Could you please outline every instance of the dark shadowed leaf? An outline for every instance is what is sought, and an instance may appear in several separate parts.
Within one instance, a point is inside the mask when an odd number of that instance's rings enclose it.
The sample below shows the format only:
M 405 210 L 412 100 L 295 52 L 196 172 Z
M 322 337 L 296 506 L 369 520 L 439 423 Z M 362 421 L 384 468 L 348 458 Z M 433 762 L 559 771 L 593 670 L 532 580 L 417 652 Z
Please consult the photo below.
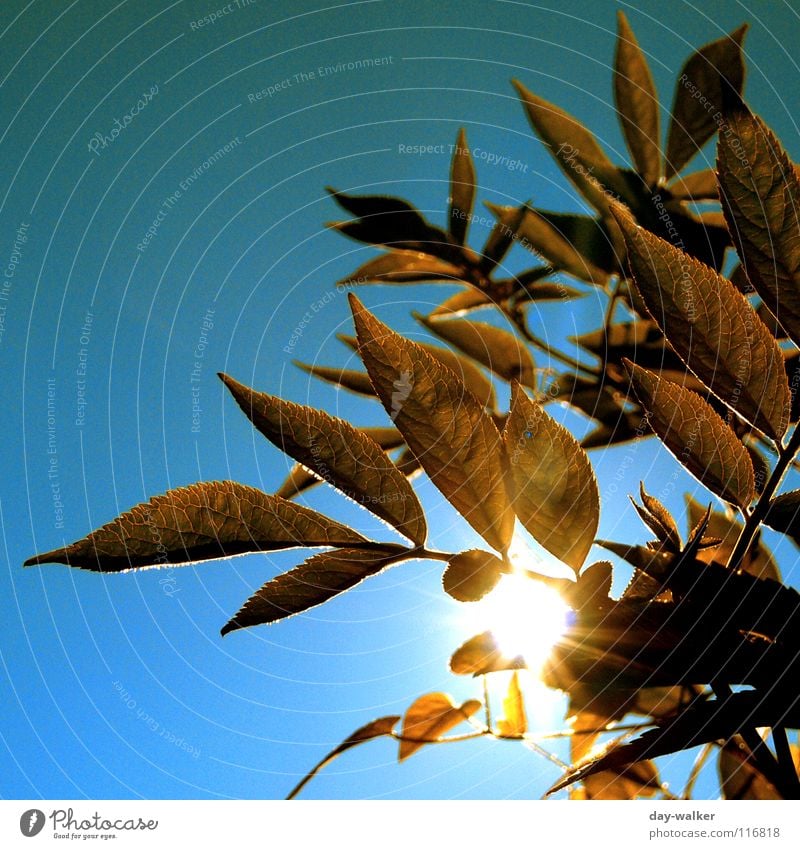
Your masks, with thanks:
M 633 278 L 650 314 L 663 331 L 668 341 L 689 367 L 725 404 L 771 437 L 780 439 L 788 426 L 790 397 L 782 353 L 776 342 L 744 296 L 726 279 L 668 242 L 653 235 L 637 225 L 623 207 L 616 205 L 614 212 L 624 234 L 628 250 L 628 258 Z
M 612 565 L 606 561 L 598 561 L 582 571 L 575 583 L 569 585 L 567 590 L 564 594 L 570 605 L 577 610 L 589 608 L 603 608 L 609 600 L 613 575 Z
M 500 436 L 494 423 L 456 374 L 441 364 L 417 344 L 400 336 L 377 319 L 351 293 L 350 297 L 359 343 L 359 351 L 384 406 L 409 447 L 431 479 L 450 502 L 495 550 L 506 551 L 513 532 L 514 519 L 503 480 Z
M 514 510 L 523 525 L 540 544 L 574 570 L 579 571 L 593 542 L 599 518 L 599 497 L 596 482 L 589 458 L 569 431 L 550 417 L 539 405 L 530 400 L 518 385 L 512 386 L 512 408 L 503 433 Z
M 30 558 L 24 565 L 58 562 L 94 571 L 117 572 L 133 568 L 189 563 L 260 551 L 271 551 L 297 547 L 365 545 L 368 541 L 355 531 L 312 510 L 245 485 L 229 481 L 199 483 L 169 491 L 135 507 L 81 540 L 66 547 Z
M 335 596 L 352 588 L 368 577 L 374 576 L 386 568 L 412 556 L 413 552 L 398 546 L 387 546 L 382 550 L 343 549 L 316 554 L 288 572 L 280 575 L 263 585 L 222 629 L 222 635 L 242 628 L 271 623 L 302 612 L 324 603 Z
M 764 521 L 768 526 L 791 537 L 796 544 L 800 545 L 800 490 L 794 490 L 778 496 L 770 502 L 769 509 Z
M 434 334 L 482 364 L 505 380 L 517 380 L 527 386 L 535 387 L 535 368 L 533 360 L 526 346 L 521 343 L 516 336 L 508 331 L 486 323 L 473 321 L 469 319 L 447 319 L 433 320 L 415 313 L 418 321 Z
M 692 54 L 685 64 L 676 84 L 666 151 L 666 175 L 668 179 L 681 170 L 718 128 L 725 99 L 724 89 L 741 94 L 745 71 L 741 45 L 748 26 L 743 25 L 729 35 L 704 46 Z
M 342 368 L 321 366 L 304 363 L 296 360 L 292 362 L 304 371 L 313 376 L 342 388 L 358 394 L 374 398 L 376 394 L 368 375 L 364 372 Z
M 491 553 L 477 549 L 459 553 L 449 560 L 443 575 L 443 587 L 449 595 L 459 601 L 466 602 L 478 601 L 495 587 L 505 569 L 503 562 Z
M 518 238 L 517 232 L 525 214 L 525 206 L 515 208 L 511 207 L 509 213 L 504 219 L 497 222 L 490 233 L 484 246 L 481 259 L 481 267 L 486 274 L 490 273 L 505 257 L 514 241 Z M 492 205 L 487 202 L 486 206 L 491 209 Z
M 659 104 L 650 69 L 624 13 L 620 10 L 618 14 L 618 33 L 614 72 L 614 87 L 615 103 L 627 145 L 636 169 L 648 185 L 655 185 L 660 177 L 661 169 L 659 114 Z
M 691 174 L 676 177 L 669 186 L 668 190 L 674 199 L 695 201 L 720 199 L 716 172 L 712 169 L 705 169 Z
M 449 696 L 443 693 L 431 693 L 418 698 L 408 709 L 403 719 L 402 734 L 399 751 L 399 760 L 403 761 L 424 746 L 426 742 L 435 742 L 450 730 L 468 719 L 480 709 L 481 703 L 476 700 L 468 700 L 458 707 Z
M 365 263 L 349 276 L 336 283 L 338 290 L 371 283 L 396 284 L 414 283 L 439 280 L 449 282 L 460 281 L 464 274 L 464 270 L 453 264 L 420 251 L 406 250 L 394 250 Z
M 783 798 L 772 783 L 758 769 L 752 761 L 752 757 L 748 757 L 748 750 L 735 738 L 726 743 L 720 751 L 718 765 L 720 784 L 724 798 L 730 800 L 779 800 Z
M 511 657 L 503 653 L 491 632 L 487 631 L 472 637 L 459 647 L 452 656 L 450 662 L 450 670 L 456 674 L 469 674 L 475 676 L 492 672 L 523 668 L 527 666 L 522 656 Z
M 571 338 L 575 342 L 601 359 L 613 363 L 619 363 L 624 356 L 640 366 L 660 371 L 664 369 L 677 370 L 684 370 L 685 366 L 682 360 L 669 348 L 659 327 L 651 320 L 642 318 L 632 322 L 621 322 L 593 331 Z
M 672 516 L 662 503 L 645 491 L 643 483 L 640 483 L 640 496 L 643 502 L 641 507 L 632 499 L 633 504 L 642 519 L 655 535 L 658 541 L 671 551 L 679 551 L 681 547 L 681 541 L 677 526 Z
M 699 395 L 625 360 L 637 398 L 649 415 L 648 421 L 655 432 L 682 465 L 715 494 L 742 507 L 748 506 L 754 495 L 754 472 L 748 453 L 731 429 Z
M 263 435 L 284 452 L 382 519 L 418 545 L 422 545 L 428 534 L 423 510 L 409 483 L 374 440 L 345 421 L 313 408 L 289 402 L 267 394 L 254 391 L 222 373 L 221 378 L 243 411 Z
M 503 701 L 503 708 L 504 716 L 498 720 L 498 732 L 500 736 L 513 738 L 523 736 L 527 731 L 527 721 L 524 698 L 519 683 L 518 673 L 515 669 L 511 676 L 506 694 Z
M 473 208 L 476 184 L 476 175 L 471 153 L 468 146 L 465 130 L 461 128 L 458 134 L 452 157 L 450 177 L 450 193 L 448 227 L 451 235 L 456 243 L 464 244 L 470 217 Z
M 800 343 L 800 213 L 797 206 L 800 201 L 800 177 L 779 142 L 761 119 L 753 115 L 742 103 L 726 116 L 726 132 L 721 134 L 718 149 L 718 163 L 721 202 L 736 248 L 748 277 L 766 305 L 796 343 Z

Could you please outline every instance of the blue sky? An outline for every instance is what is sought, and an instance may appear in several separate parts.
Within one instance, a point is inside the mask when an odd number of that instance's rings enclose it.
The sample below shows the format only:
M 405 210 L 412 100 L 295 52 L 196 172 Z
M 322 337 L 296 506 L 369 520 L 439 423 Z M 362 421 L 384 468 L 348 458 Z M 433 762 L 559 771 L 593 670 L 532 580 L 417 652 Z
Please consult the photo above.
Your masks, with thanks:
M 300 561 L 298 552 L 243 558 L 188 568 L 104 577 L 56 566 L 22 570 L 25 557 L 75 540 L 143 499 L 198 480 L 232 479 L 273 491 L 285 476 L 288 461 L 254 432 L 214 375 L 223 370 L 246 384 L 368 424 L 385 424 L 383 411 L 311 380 L 290 361 L 354 365 L 335 333 L 352 331 L 346 301 L 333 285 L 373 252 L 323 228 L 338 212 L 323 187 L 406 196 L 441 226 L 445 219 L 449 154 L 405 152 L 415 144 L 449 148 L 461 125 L 487 158 L 477 160 L 481 200 L 576 210 L 575 195 L 532 134 L 509 82 L 512 77 L 586 121 L 616 161 L 628 160 L 610 100 L 616 8 L 624 8 L 650 63 L 666 111 L 680 65 L 691 50 L 749 20 L 747 98 L 798 157 L 797 127 L 784 93 L 797 91 L 799 73 L 790 50 L 799 20 L 788 4 L 721 4 L 581 2 L 250 2 L 76 2 L 4 3 L 0 9 L 0 100 L 5 118 L 0 136 L 0 264 L 10 270 L 0 349 L 5 384 L 0 589 L 4 603 L 0 792 L 4 798 L 281 798 L 304 771 L 355 728 L 378 715 L 401 712 L 419 694 L 437 689 L 472 698 L 475 685 L 447 673 L 448 654 L 471 633 L 456 604 L 440 592 L 440 566 L 413 563 L 389 572 L 335 602 L 284 623 L 219 637 L 219 629 L 257 586 Z M 559 770 L 517 745 L 481 742 L 426 750 L 397 767 L 392 743 L 380 741 L 347 754 L 309 787 L 306 795 L 331 798 L 538 798 Z M 430 287 L 363 289 L 363 300 L 398 331 L 421 333 L 409 313 L 436 304 L 450 289 Z M 625 468 L 620 486 L 634 493 L 640 477 L 658 481 L 665 467 L 652 439 L 626 465 L 624 448 L 600 468 L 601 491 Z M 437 544 L 453 550 L 477 540 L 425 481 L 419 483 Z M 588 296 L 569 316 L 547 307 L 536 320 L 555 341 L 601 315 L 602 303 Z M 306 503 L 370 533 L 381 532 L 369 515 L 321 488 Z M 600 536 L 629 539 L 639 531 L 626 507 L 604 513 Z M 535 715 L 542 728 L 558 726 L 558 706 L 543 696 Z M 698 486 L 681 472 L 671 506 L 682 510 L 682 492 Z M 791 577 L 795 550 L 781 542 L 783 572 Z M 513 171 L 488 161 L 490 153 L 523 163 Z M 472 244 L 481 245 L 489 228 L 477 221 Z M 509 257 L 511 269 L 532 264 L 522 253 Z M 366 70 L 346 66 L 363 59 L 378 59 Z M 313 319 L 294 332 L 309 309 Z

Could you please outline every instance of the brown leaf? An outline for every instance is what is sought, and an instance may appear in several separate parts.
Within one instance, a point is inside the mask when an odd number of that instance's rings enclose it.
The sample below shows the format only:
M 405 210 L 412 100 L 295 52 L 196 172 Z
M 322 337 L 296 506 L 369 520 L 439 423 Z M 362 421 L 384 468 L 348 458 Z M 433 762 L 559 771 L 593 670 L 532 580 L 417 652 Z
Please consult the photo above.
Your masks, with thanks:
M 717 130 L 721 119 L 726 90 L 738 93 L 742 91 L 745 70 L 741 47 L 748 26 L 744 24 L 732 33 L 702 47 L 691 55 L 685 64 L 676 84 L 666 151 L 666 177 L 671 180 Z
M 800 490 L 793 490 L 780 495 L 773 499 L 770 503 L 768 512 L 764 519 L 766 525 L 787 535 L 800 546 Z
M 512 408 L 503 433 L 503 437 L 509 470 L 509 485 L 514 509 L 522 524 L 540 544 L 578 573 L 593 542 L 599 518 L 599 497 L 595 477 L 589 459 L 569 431 L 550 417 L 539 405 L 531 401 L 518 385 L 512 387 Z
M 659 103 L 649 66 L 624 13 L 620 9 L 618 13 L 618 34 L 615 59 L 614 80 L 615 103 L 626 142 L 636 169 L 648 185 L 654 186 L 658 182 L 661 172 L 659 113 Z
M 589 608 L 602 608 L 609 600 L 613 574 L 612 565 L 606 561 L 598 561 L 582 571 L 576 582 L 570 586 L 566 595 L 571 606 L 578 610 Z
M 375 398 L 375 392 L 368 375 L 364 372 L 334 367 L 329 367 L 307 364 L 294 360 L 294 365 L 313 376 L 342 388 L 358 394 Z
M 469 287 L 451 296 L 430 312 L 429 317 L 436 318 L 444 316 L 449 317 L 460 317 L 472 312 L 492 305 L 493 301 L 487 294 L 473 287 Z
M 783 798 L 772 783 L 756 767 L 746 748 L 735 738 L 726 743 L 720 750 L 718 765 L 720 785 L 724 798 L 730 800 L 779 800 Z
M 507 549 L 513 533 L 514 518 L 504 486 L 500 437 L 495 425 L 455 373 L 446 368 L 417 344 L 398 335 L 377 319 L 351 294 L 350 299 L 360 346 L 359 351 L 384 406 L 427 474 L 449 501 L 488 543 L 501 552 Z
M 513 243 L 517 238 L 517 232 L 525 214 L 525 207 L 510 208 L 510 212 L 503 220 L 499 220 L 492 229 L 483 249 L 481 259 L 481 268 L 487 276 L 503 259 Z M 492 208 L 487 202 L 487 207 Z
M 650 426 L 682 465 L 715 494 L 742 507 L 748 506 L 754 495 L 754 472 L 748 453 L 731 429 L 699 395 L 638 366 L 625 361 L 637 397 L 647 412 Z
M 481 708 L 481 702 L 474 700 L 468 700 L 459 707 L 445 693 L 431 693 L 418 698 L 407 710 L 403 720 L 402 735 L 404 739 L 400 740 L 399 760 L 403 761 L 424 746 L 426 742 L 435 742 L 450 730 L 469 718 Z
M 529 351 L 513 334 L 508 331 L 483 322 L 478 322 L 467 319 L 455 319 L 433 320 L 415 313 L 415 316 L 427 329 L 506 380 L 517 380 L 530 387 L 536 386 L 534 363 Z
M 468 146 L 465 130 L 461 128 L 458 134 L 452 157 L 450 177 L 450 192 L 448 228 L 455 242 L 459 244 L 464 244 L 469 222 L 473 207 L 476 187 L 476 175 L 471 153 Z
M 345 421 L 313 408 L 292 403 L 264 393 L 256 392 L 222 373 L 221 378 L 243 411 L 263 435 L 283 451 L 385 521 L 417 545 L 423 545 L 428 532 L 422 508 L 408 481 L 397 469 L 377 443 Z
M 523 736 L 527 731 L 527 722 L 524 698 L 519 685 L 518 673 L 516 669 L 512 674 L 507 692 L 503 702 L 504 717 L 498 720 L 498 732 L 500 736 L 513 738 Z
M 526 664 L 522 656 L 510 657 L 504 654 L 490 631 L 486 631 L 471 638 L 461 645 L 452 656 L 450 662 L 450 668 L 453 673 L 464 675 L 470 674 L 475 676 L 498 671 L 526 668 Z
M 742 104 L 727 115 L 726 132 L 721 133 L 718 149 L 718 166 L 722 207 L 738 253 L 749 279 L 767 306 L 795 343 L 800 343 L 800 221 L 798 217 L 798 202 L 800 198 L 800 178 L 780 143 L 761 119 L 754 115 Z
M 619 205 L 614 211 L 625 237 L 631 271 L 637 287 L 651 315 L 661 328 L 668 341 L 689 367 L 725 404 L 771 437 L 781 439 L 788 425 L 790 396 L 781 350 L 744 296 L 725 278 L 672 245 L 637 226 L 629 214 Z
M 634 502 L 634 506 L 641 517 L 656 536 L 658 540 L 673 551 L 680 551 L 682 546 L 679 532 L 673 517 L 660 501 L 647 493 L 644 488 L 643 482 L 640 482 L 640 495 L 643 505 L 643 510 Z
M 66 547 L 30 558 L 25 565 L 59 562 L 93 571 L 118 572 L 134 568 L 183 564 L 260 551 L 270 551 L 298 547 L 365 545 L 368 541 L 355 531 L 308 508 L 235 482 L 222 481 L 199 483 L 169 491 L 135 507 L 84 538 Z
M 371 283 L 396 284 L 417 283 L 423 281 L 433 281 L 456 282 L 463 278 L 464 270 L 453 264 L 420 251 L 408 250 L 393 250 L 363 264 L 351 275 L 335 284 L 338 290 Z
M 449 561 L 443 575 L 443 587 L 450 596 L 459 601 L 466 602 L 478 601 L 495 587 L 505 569 L 503 562 L 491 553 L 477 549 L 462 552 L 453 556 Z
M 717 175 L 714 169 L 705 169 L 683 176 L 677 175 L 668 188 L 673 199 L 678 200 L 698 201 L 707 200 L 719 200 L 719 195 Z
M 324 603 L 335 596 L 352 588 L 366 579 L 403 560 L 413 556 L 413 552 L 398 546 L 388 546 L 383 550 L 343 549 L 316 554 L 293 569 L 265 583 L 221 630 L 222 636 L 239 629 L 274 622 L 302 612 Z

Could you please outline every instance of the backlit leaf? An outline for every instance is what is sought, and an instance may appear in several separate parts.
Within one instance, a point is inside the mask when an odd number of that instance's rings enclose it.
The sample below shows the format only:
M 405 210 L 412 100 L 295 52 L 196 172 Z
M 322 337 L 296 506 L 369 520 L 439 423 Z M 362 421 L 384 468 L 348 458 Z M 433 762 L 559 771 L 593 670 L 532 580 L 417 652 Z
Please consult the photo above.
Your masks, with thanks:
M 58 562 L 94 571 L 117 572 L 135 568 L 189 563 L 260 551 L 270 551 L 298 547 L 365 545 L 368 541 L 355 531 L 310 509 L 239 483 L 228 481 L 198 483 L 169 491 L 135 507 L 84 538 L 66 547 L 30 558 L 24 565 Z
M 402 734 L 403 739 L 400 741 L 399 760 L 403 761 L 424 746 L 426 742 L 435 742 L 450 730 L 471 717 L 481 708 L 481 702 L 474 700 L 469 700 L 458 706 L 445 693 L 431 693 L 418 698 L 408 709 L 403 719 Z
M 370 397 L 375 397 L 375 392 L 368 375 L 364 372 L 342 368 L 321 366 L 303 363 L 299 361 L 293 361 L 296 366 L 313 376 L 342 388 L 358 394 Z
M 344 549 L 316 554 L 293 569 L 272 579 L 263 585 L 221 630 L 223 636 L 232 631 L 252 626 L 271 623 L 315 607 L 352 588 L 364 580 L 403 560 L 413 556 L 413 552 L 398 546 L 386 546 L 384 550 L 374 550 Z
M 481 259 L 481 268 L 487 275 L 504 259 L 514 241 L 518 238 L 517 232 L 525 214 L 525 206 L 515 208 L 509 208 L 510 212 L 495 224 L 484 246 Z M 486 203 L 487 208 L 492 209 L 492 204 Z
M 526 346 L 519 341 L 515 335 L 504 329 L 482 322 L 478 322 L 467 319 L 449 319 L 433 320 L 415 313 L 416 318 L 431 332 L 482 364 L 507 381 L 516 380 L 530 387 L 535 387 L 535 368 L 533 360 Z
M 589 459 L 569 431 L 550 417 L 539 405 L 530 400 L 518 385 L 512 386 L 512 407 L 503 435 L 509 471 L 509 484 L 514 509 L 522 524 L 536 540 L 556 557 L 573 568 L 578 573 L 592 544 L 599 520 L 599 498 L 596 480 Z
M 455 242 L 459 244 L 464 244 L 469 222 L 474 202 L 476 182 L 476 175 L 471 153 L 467 144 L 466 132 L 461 128 L 458 134 L 452 157 L 450 177 L 450 192 L 448 228 Z
M 449 501 L 485 540 L 499 551 L 505 551 L 510 543 L 514 521 L 503 479 L 500 436 L 494 423 L 455 373 L 445 367 L 418 345 L 394 332 L 376 318 L 351 294 L 350 298 L 360 347 L 359 351 L 384 406 L 427 474 Z
M 570 584 L 565 595 L 571 606 L 576 609 L 593 608 L 602 608 L 609 600 L 612 582 L 613 572 L 611 564 L 606 561 L 598 561 L 582 571 L 574 584 Z
M 790 397 L 782 353 L 776 342 L 744 296 L 736 290 L 731 282 L 669 243 L 640 228 L 620 205 L 613 210 L 624 234 L 628 250 L 628 260 L 635 283 L 652 317 L 661 328 L 668 341 L 696 375 L 728 406 L 768 435 L 777 439 L 783 436 L 788 424 Z
M 748 26 L 744 25 L 732 33 L 702 47 L 691 55 L 685 64 L 677 81 L 666 150 L 666 175 L 668 179 L 680 171 L 718 129 L 724 104 L 724 88 L 736 93 L 742 92 L 745 71 L 741 45 Z
M 718 765 L 721 790 L 725 799 L 740 800 L 779 800 L 783 798 L 772 783 L 760 771 L 754 764 L 748 751 L 734 739 L 726 743 L 720 750 Z
M 254 391 L 226 375 L 219 375 L 241 408 L 258 430 L 280 449 L 398 530 L 402 534 L 420 546 L 425 542 L 427 531 L 423 510 L 409 483 L 374 440 L 345 421 L 318 410 Z
M 748 453 L 731 429 L 699 395 L 625 360 L 637 398 L 647 411 L 649 424 L 679 462 L 715 494 L 742 507 L 748 506 L 754 495 L 754 472 Z
M 642 509 L 634 502 L 634 506 L 641 517 L 656 536 L 656 538 L 668 548 L 678 552 L 681 548 L 681 541 L 677 525 L 669 512 L 659 500 L 650 495 L 645 491 L 643 483 L 640 483 L 640 496 L 642 500 Z
M 472 637 L 459 647 L 452 656 L 450 662 L 450 669 L 455 674 L 469 674 L 474 676 L 497 671 L 525 668 L 526 664 L 522 656 L 511 657 L 503 653 L 491 632 L 487 631 Z
M 450 559 L 443 575 L 443 587 L 449 595 L 459 601 L 466 602 L 478 601 L 495 587 L 505 569 L 503 562 L 493 554 L 480 550 L 469 550 L 455 555 Z
M 659 114 L 659 104 L 650 69 L 624 13 L 620 10 L 618 14 L 618 33 L 614 72 L 614 87 L 615 103 L 627 145 L 636 169 L 648 185 L 655 185 L 660 177 L 661 169 Z
M 438 280 L 452 282 L 461 280 L 464 274 L 464 270 L 453 264 L 420 251 L 406 250 L 393 250 L 365 263 L 349 276 L 336 283 L 338 289 L 373 283 L 392 284 L 416 283 L 422 281 L 434 281 Z
M 451 296 L 430 312 L 430 316 L 435 318 L 443 316 L 458 317 L 492 305 L 493 301 L 487 294 L 477 289 L 470 287 Z
M 691 174 L 676 177 L 668 188 L 670 193 L 674 199 L 695 201 L 706 200 L 719 200 L 719 193 L 717 175 L 714 169 L 705 169 Z
M 515 669 L 511 676 L 508 689 L 503 702 L 504 716 L 498 722 L 498 731 L 501 737 L 520 737 L 527 732 L 527 722 L 524 699 L 519 684 L 518 673 Z
M 726 116 L 726 132 L 721 134 L 718 149 L 718 165 L 722 207 L 738 253 L 748 277 L 766 305 L 796 343 L 800 343 L 800 221 L 798 207 L 800 200 L 800 177 L 779 142 L 762 120 L 741 105 Z

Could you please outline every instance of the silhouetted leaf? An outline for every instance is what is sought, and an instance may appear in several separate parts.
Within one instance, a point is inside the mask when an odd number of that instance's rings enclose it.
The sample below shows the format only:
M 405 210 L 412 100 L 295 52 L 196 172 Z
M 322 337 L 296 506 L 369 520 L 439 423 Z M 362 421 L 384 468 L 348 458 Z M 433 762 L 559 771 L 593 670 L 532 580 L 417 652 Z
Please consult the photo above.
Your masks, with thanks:
M 449 297 L 429 313 L 430 317 L 435 318 L 443 316 L 458 317 L 492 305 L 493 301 L 487 294 L 477 289 L 470 287 Z
M 731 429 L 699 395 L 625 360 L 636 395 L 648 414 L 649 424 L 679 462 L 715 494 L 742 507 L 749 505 L 754 495 L 754 472 L 748 453 Z
M 741 104 L 727 115 L 726 132 L 721 134 L 718 149 L 718 166 L 722 207 L 738 253 L 749 279 L 765 303 L 795 343 L 800 343 L 800 220 L 798 216 L 798 202 L 800 198 L 800 177 L 779 142 L 763 121 Z
M 514 518 L 505 489 L 502 471 L 500 436 L 493 422 L 457 376 L 415 343 L 395 333 L 366 310 L 352 293 L 350 297 L 359 343 L 359 351 L 384 406 L 425 471 L 449 501 L 497 551 L 506 551 L 513 532 Z
M 478 601 L 495 587 L 505 569 L 503 562 L 491 553 L 477 549 L 462 552 L 452 557 L 449 561 L 443 575 L 443 587 L 450 596 L 459 601 L 466 602 Z
M 522 524 L 540 544 L 578 573 L 592 544 L 599 519 L 599 497 L 595 477 L 588 458 L 575 439 L 564 427 L 556 422 L 537 404 L 531 401 L 518 385 L 512 386 L 512 407 L 503 435 L 509 471 L 509 481 L 513 507 Z
M 800 490 L 794 490 L 778 496 L 771 501 L 767 514 L 764 519 L 764 524 L 791 537 L 796 544 L 800 545 Z
M 501 737 L 520 737 L 527 732 L 527 722 L 524 698 L 519 685 L 518 673 L 515 669 L 511 676 L 507 692 L 503 702 L 504 717 L 498 720 L 498 732 Z
M 476 183 L 476 175 L 471 153 L 468 147 L 465 130 L 461 128 L 458 134 L 452 157 L 450 177 L 450 192 L 448 228 L 455 242 L 459 244 L 464 244 L 470 218 L 474 202 Z
M 298 784 L 287 797 L 287 801 L 293 799 L 299 794 L 309 781 L 313 778 L 326 766 L 337 757 L 349 749 L 361 743 L 383 736 L 391 736 L 395 726 L 400 720 L 400 715 L 379 718 L 358 729 L 338 746 L 326 755 Z
M 240 610 L 221 630 L 222 635 L 242 628 L 271 623 L 302 612 L 324 603 L 335 596 L 352 588 L 364 580 L 405 559 L 413 557 L 413 552 L 398 546 L 386 546 L 381 550 L 343 549 L 316 554 L 293 569 L 270 580 L 251 596 Z
M 418 698 L 408 709 L 403 719 L 402 735 L 404 739 L 400 740 L 399 760 L 403 761 L 424 746 L 426 742 L 435 742 L 450 730 L 469 718 L 481 708 L 481 702 L 474 700 L 469 700 L 458 706 L 445 693 L 431 693 Z
M 494 636 L 489 630 L 471 638 L 461 645 L 452 656 L 450 662 L 450 670 L 456 674 L 470 674 L 475 676 L 492 672 L 524 668 L 526 664 L 522 656 L 511 657 L 504 654 L 498 645 Z
M 683 67 L 681 74 L 677 79 L 666 150 L 666 175 L 669 180 L 694 156 L 709 138 L 717 131 L 726 97 L 725 90 L 741 94 L 745 72 L 741 46 L 747 28 L 745 24 L 729 35 L 703 46 L 692 54 Z
M 667 242 L 638 227 L 628 213 L 616 205 L 614 212 L 625 237 L 631 271 L 637 287 L 651 315 L 661 328 L 668 341 L 689 367 L 723 402 L 769 436 L 779 440 L 788 425 L 790 398 L 782 354 L 776 342 L 746 299 L 728 280 Z
M 535 368 L 533 360 L 526 346 L 521 343 L 515 335 L 504 329 L 482 322 L 478 322 L 467 319 L 447 319 L 433 320 L 415 313 L 415 316 L 428 330 L 482 364 L 507 381 L 516 380 L 530 387 L 535 387 Z
M 631 499 L 639 515 L 655 535 L 657 539 L 672 551 L 679 551 L 681 547 L 681 541 L 677 526 L 672 516 L 659 500 L 649 495 L 645 490 L 643 483 L 640 483 L 640 495 L 643 504 L 641 508 L 636 502 Z
M 509 208 L 510 212 L 495 224 L 484 246 L 481 258 L 481 268 L 487 275 L 503 260 L 514 241 L 518 238 L 517 232 L 525 214 L 525 206 L 515 208 Z M 487 207 L 491 210 L 492 204 L 486 203 Z
M 525 290 L 524 298 L 518 302 L 518 306 L 523 308 L 530 303 L 544 301 L 564 301 L 584 297 L 585 293 L 563 284 L 545 281 L 539 281 L 529 284 L 525 281 L 525 275 L 521 274 L 517 279 L 518 287 L 522 285 Z M 500 283 L 505 281 L 496 281 Z
M 660 371 L 664 369 L 677 370 L 685 370 L 684 363 L 666 344 L 663 334 L 655 322 L 643 318 L 632 322 L 621 322 L 612 324 L 608 329 L 601 328 L 570 339 L 604 361 L 619 363 L 623 357 L 631 360 L 640 366 Z
M 783 798 L 772 783 L 760 771 L 755 765 L 748 751 L 734 739 L 726 743 L 720 750 L 718 765 L 720 785 L 724 798 L 730 800 L 779 800 Z
M 668 188 L 673 199 L 694 201 L 711 200 L 719 200 L 719 193 L 717 175 L 714 169 L 705 169 L 688 175 L 676 176 Z
M 368 509 L 418 545 L 422 545 L 428 534 L 423 510 L 408 481 L 397 469 L 377 443 L 345 421 L 313 408 L 292 403 L 264 393 L 256 392 L 222 373 L 221 378 L 243 411 L 263 435 L 279 448 L 352 499 Z
M 565 595 L 569 603 L 574 609 L 579 610 L 586 608 L 602 608 L 608 602 L 612 583 L 612 565 L 606 561 L 598 561 L 582 571 L 574 584 L 570 585 Z
M 30 558 L 24 565 L 58 562 L 94 571 L 117 572 L 135 568 L 189 563 L 260 551 L 270 551 L 298 547 L 366 545 L 367 540 L 355 531 L 312 510 L 245 485 L 229 481 L 199 483 L 169 491 L 135 507 L 84 538 L 66 547 Z
M 338 289 L 348 288 L 371 283 L 396 284 L 417 283 L 423 281 L 434 281 L 457 282 L 463 278 L 464 270 L 453 264 L 420 251 L 408 250 L 393 250 L 363 264 L 354 273 L 335 284 Z
M 659 121 L 659 103 L 649 66 L 624 13 L 620 10 L 618 14 L 618 33 L 614 71 L 614 87 L 615 103 L 626 142 L 636 169 L 648 185 L 656 185 L 661 173 L 661 157 L 659 143 L 660 134 Z
M 304 363 L 296 360 L 292 362 L 304 371 L 313 376 L 342 388 L 358 394 L 374 398 L 376 394 L 368 375 L 364 372 L 342 368 L 321 366 Z

